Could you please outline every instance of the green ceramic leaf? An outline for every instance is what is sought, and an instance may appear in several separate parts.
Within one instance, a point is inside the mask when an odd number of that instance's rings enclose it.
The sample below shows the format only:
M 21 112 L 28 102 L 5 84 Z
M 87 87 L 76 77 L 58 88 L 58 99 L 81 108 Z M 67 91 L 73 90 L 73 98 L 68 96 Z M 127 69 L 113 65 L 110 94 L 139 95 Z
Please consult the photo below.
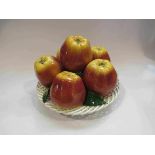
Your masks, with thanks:
M 49 100 L 49 96 L 50 88 L 49 88 L 44 92 L 43 97 L 44 98 L 42 98 L 44 103 L 48 101 Z
M 83 72 L 81 71 L 79 71 L 77 72 L 74 73 L 78 75 L 81 77 L 83 76 Z
M 104 104 L 106 104 L 106 102 L 105 102 L 103 97 L 96 93 L 92 91 L 88 90 L 87 92 L 86 99 L 84 105 L 89 106 L 96 106 Z

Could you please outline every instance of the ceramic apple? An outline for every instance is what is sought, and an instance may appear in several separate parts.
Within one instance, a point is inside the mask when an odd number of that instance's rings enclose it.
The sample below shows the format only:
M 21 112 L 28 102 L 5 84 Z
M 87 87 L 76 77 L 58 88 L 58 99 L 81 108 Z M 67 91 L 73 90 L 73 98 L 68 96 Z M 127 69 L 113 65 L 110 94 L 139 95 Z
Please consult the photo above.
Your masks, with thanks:
M 62 46 L 60 50 L 60 60 L 65 69 L 71 71 L 79 71 L 83 70 L 88 63 L 92 60 L 93 56 L 91 49 L 89 40 L 82 36 L 74 35 L 76 36 L 71 36 L 67 37 Z
M 84 81 L 87 87 L 87 88 L 104 96 L 108 95 L 115 87 L 117 82 L 117 74 L 115 69 L 112 64 L 111 64 L 109 60 L 97 59 L 96 59 L 92 61 L 86 66 L 84 73 Z
M 47 87 L 48 87 L 52 84 L 53 80 L 57 74 L 61 72 L 61 66 L 60 64 L 55 57 L 51 56 L 43 56 L 39 58 L 35 61 L 34 66 L 35 72 L 37 77 L 41 84 Z
M 84 84 L 82 80 L 79 76 L 74 73 L 66 71 L 62 71 L 64 72 L 59 73 L 55 78 L 52 84 L 50 91 L 50 97 L 53 103 L 54 103 L 59 106 L 63 108 L 68 108 L 68 109 L 77 107 L 82 105 L 85 99 L 86 92 Z
M 110 61 L 110 57 L 108 53 L 107 49 L 103 48 L 105 47 L 98 46 L 94 46 L 91 48 L 93 55 L 93 59 L 105 59 Z
M 60 49 L 58 49 L 56 53 L 56 57 L 59 62 L 60 62 Z

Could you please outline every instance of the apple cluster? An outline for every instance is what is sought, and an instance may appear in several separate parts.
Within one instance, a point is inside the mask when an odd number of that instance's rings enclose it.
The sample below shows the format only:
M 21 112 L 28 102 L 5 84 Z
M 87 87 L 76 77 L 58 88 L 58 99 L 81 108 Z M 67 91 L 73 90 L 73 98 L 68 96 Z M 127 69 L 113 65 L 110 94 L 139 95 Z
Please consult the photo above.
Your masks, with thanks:
M 117 79 L 117 74 L 115 69 L 111 63 L 109 55 L 106 49 L 99 46 L 95 46 L 91 47 L 90 42 L 88 39 L 82 36 L 77 35 L 75 36 L 68 36 L 61 47 L 57 52 L 56 57 L 52 56 L 43 56 L 36 60 L 34 64 L 35 72 L 37 77 L 41 84 L 47 87 L 50 87 L 50 98 L 53 103 L 64 108 L 74 108 L 83 105 L 87 94 L 87 90 L 90 90 L 103 96 L 107 95 L 113 90 L 116 85 Z M 79 73 L 81 73 L 79 77 Z

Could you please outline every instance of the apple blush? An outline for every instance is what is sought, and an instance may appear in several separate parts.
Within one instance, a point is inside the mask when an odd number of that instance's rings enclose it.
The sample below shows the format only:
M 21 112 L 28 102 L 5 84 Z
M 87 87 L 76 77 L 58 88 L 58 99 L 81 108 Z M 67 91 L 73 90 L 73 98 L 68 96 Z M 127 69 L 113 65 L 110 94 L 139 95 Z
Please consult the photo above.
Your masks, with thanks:
M 110 57 L 108 53 L 107 49 L 104 48 L 99 46 L 94 46 L 91 48 L 93 55 L 93 60 L 96 59 L 105 59 L 110 61 Z
M 60 64 L 55 57 L 51 56 L 43 56 L 39 58 L 35 61 L 34 66 L 35 72 L 37 77 L 41 84 L 47 87 L 48 87 L 52 84 L 53 80 L 57 74 L 61 72 L 61 66 Z
M 93 59 L 93 55 L 91 49 L 89 40 L 85 38 L 82 36 L 71 36 L 67 37 L 62 46 L 60 50 L 60 60 L 65 69 L 71 71 L 80 71 L 84 70 L 85 66 Z
M 56 57 L 59 62 L 60 62 L 60 49 L 58 49 L 56 53 Z
M 105 96 L 109 94 L 115 87 L 117 82 L 117 74 L 114 67 L 113 66 L 110 62 L 109 60 L 97 59 L 96 59 L 92 61 L 86 66 L 84 73 L 84 81 L 88 89 L 89 89 L 95 92 L 101 94 L 99 95 Z
M 60 73 L 59 73 L 55 78 L 50 89 L 50 97 L 53 103 L 63 108 L 69 108 L 67 109 L 74 108 L 75 108 L 79 106 L 82 106 L 85 99 L 86 92 L 84 84 L 80 76 L 79 76 L 74 73 L 68 71 L 64 71 Z

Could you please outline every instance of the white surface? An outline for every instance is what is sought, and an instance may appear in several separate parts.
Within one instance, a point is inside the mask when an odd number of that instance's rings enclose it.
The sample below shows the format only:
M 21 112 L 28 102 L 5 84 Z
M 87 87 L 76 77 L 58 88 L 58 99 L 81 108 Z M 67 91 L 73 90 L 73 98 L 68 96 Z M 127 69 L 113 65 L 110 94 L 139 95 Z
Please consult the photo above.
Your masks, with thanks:
M 65 20 L 0 20 L 0 134 L 155 134 L 155 103 L 154 99 L 155 89 L 155 20 L 71 20 L 73 21 Z M 107 113 L 102 113 L 97 116 L 91 116 L 81 119 L 76 119 L 70 118 L 57 114 L 46 109 L 43 105 L 39 103 L 35 92 L 37 80 L 33 71 L 33 63 L 36 58 L 43 54 L 54 54 L 56 50 L 60 47 L 65 37 L 70 34 L 82 34 L 90 39 L 92 45 L 102 45 L 108 48 L 112 61 L 116 68 L 119 76 L 121 86 L 120 89 L 120 95 L 114 106 L 109 109 Z

